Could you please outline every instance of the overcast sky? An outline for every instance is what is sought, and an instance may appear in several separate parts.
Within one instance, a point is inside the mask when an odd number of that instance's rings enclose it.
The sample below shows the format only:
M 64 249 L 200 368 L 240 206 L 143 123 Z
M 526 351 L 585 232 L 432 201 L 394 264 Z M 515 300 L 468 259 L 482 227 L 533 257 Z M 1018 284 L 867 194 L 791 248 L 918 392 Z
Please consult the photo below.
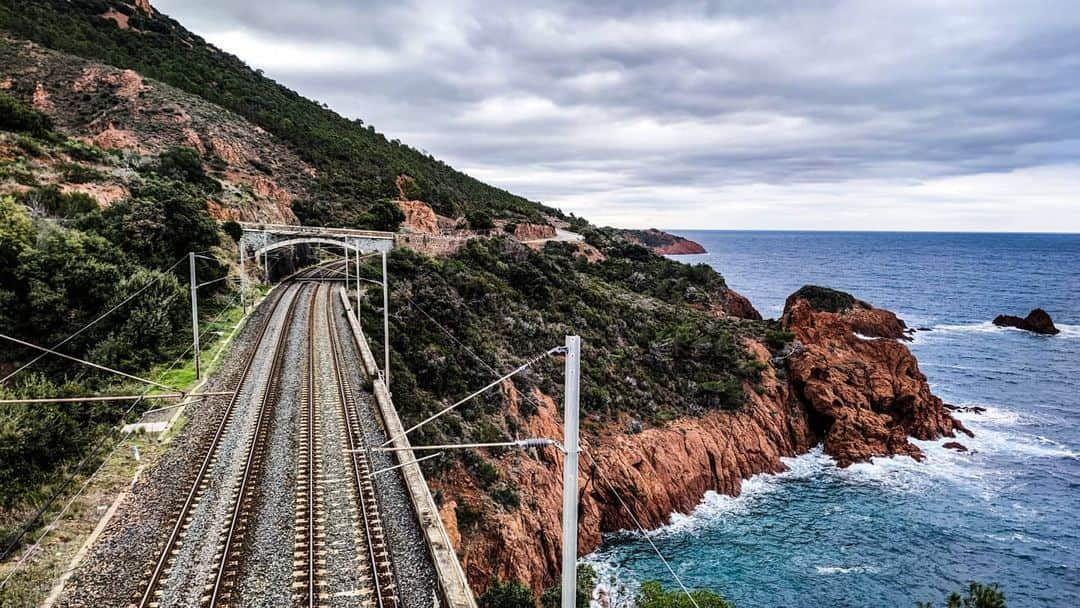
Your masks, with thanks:
M 453 0 L 371 2 L 332 0 L 309 3 L 284 0 L 152 0 L 155 7 L 284 84 L 484 180 L 604 224 L 664 228 L 1080 231 L 1080 11 L 1073 2 L 885 2 L 781 2 L 769 0 L 670 3 L 661 9 L 649 2 L 472 2 Z

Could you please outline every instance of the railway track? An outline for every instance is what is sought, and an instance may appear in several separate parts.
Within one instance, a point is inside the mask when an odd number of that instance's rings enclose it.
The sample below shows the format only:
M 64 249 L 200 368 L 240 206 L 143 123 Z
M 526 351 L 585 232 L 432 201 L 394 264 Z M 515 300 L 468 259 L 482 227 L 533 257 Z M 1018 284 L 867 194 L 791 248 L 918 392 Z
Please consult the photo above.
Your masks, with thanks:
M 202 601 L 204 606 L 216 607 L 230 604 L 239 577 L 245 539 L 257 506 L 258 483 L 261 476 L 273 409 L 278 399 L 284 353 L 297 303 L 300 299 L 300 289 L 291 301 L 273 351 L 269 379 L 257 397 L 258 413 L 255 429 L 248 441 L 245 451 L 246 457 L 238 486 L 234 489 L 235 495 L 230 518 L 220 536 L 214 579 Z
M 366 561 L 372 575 L 372 599 L 377 608 L 397 608 L 398 601 L 395 577 L 383 527 L 377 497 L 371 475 L 370 459 L 358 415 L 358 405 L 355 397 L 354 388 L 343 363 L 343 353 L 335 323 L 333 289 L 322 287 L 326 297 L 326 325 L 328 332 L 333 376 L 335 377 L 339 410 L 345 423 L 345 455 L 349 462 L 355 490 L 359 498 L 362 528 L 365 543 Z
M 335 315 L 334 287 L 310 279 L 332 275 L 333 269 L 322 268 L 297 276 L 296 286 L 280 290 L 271 303 L 251 352 L 247 354 L 239 379 L 204 455 L 157 560 L 143 582 L 141 595 L 130 605 L 142 608 L 179 605 L 212 608 L 239 605 L 258 605 L 259 598 L 244 597 L 245 557 L 259 543 L 256 525 L 274 414 L 282 397 L 282 376 L 286 371 L 286 347 L 301 300 L 308 309 L 302 361 L 288 372 L 299 374 L 293 525 L 291 579 L 279 582 L 293 606 L 316 607 L 400 608 L 397 583 L 374 485 L 370 476 L 372 469 L 358 409 L 355 383 L 347 366 Z M 240 411 L 245 411 L 243 439 L 230 439 L 229 457 L 237 476 L 224 491 L 214 473 L 221 475 L 222 439 L 227 433 L 236 438 L 237 429 L 229 430 Z M 214 483 L 218 485 L 212 505 L 218 505 L 220 532 L 201 524 L 201 536 L 190 530 L 196 509 Z M 267 380 L 254 386 L 253 367 L 260 367 Z M 279 316 L 282 320 L 278 335 L 271 337 L 270 328 Z M 243 409 L 241 394 L 249 395 L 251 409 Z M 205 565 L 192 570 L 198 555 L 204 555 Z M 253 364 L 261 353 L 270 363 Z M 281 559 L 288 559 L 288 546 L 281 548 Z M 180 555 L 186 570 L 177 575 Z M 176 588 L 194 589 L 176 596 Z M 184 543 L 196 543 L 182 551 Z
M 162 591 L 162 584 L 168 573 L 175 564 L 175 555 L 190 525 L 192 511 L 203 497 L 210 482 L 207 475 L 216 461 L 218 449 L 227 430 L 236 415 L 238 402 L 244 387 L 249 381 L 254 363 L 259 354 L 260 348 L 272 324 L 274 313 L 284 297 L 289 297 L 289 307 L 275 348 L 280 349 L 284 341 L 295 303 L 295 294 L 286 295 L 287 291 L 282 289 L 273 298 L 269 311 L 263 320 L 255 344 L 247 355 L 234 391 L 227 405 L 183 502 L 179 507 L 175 521 L 156 561 L 143 582 L 142 593 L 133 604 L 139 608 L 157 608 Z
M 318 515 L 321 510 L 321 490 L 319 486 L 321 468 L 318 456 L 321 449 L 321 412 L 314 371 L 317 365 L 314 324 L 316 301 L 315 295 L 309 299 L 308 328 L 306 340 L 306 358 L 303 378 L 301 382 L 301 409 L 299 415 L 299 442 L 296 483 L 293 560 L 293 605 L 316 606 L 320 598 L 319 577 L 319 562 L 323 557 L 323 537 Z

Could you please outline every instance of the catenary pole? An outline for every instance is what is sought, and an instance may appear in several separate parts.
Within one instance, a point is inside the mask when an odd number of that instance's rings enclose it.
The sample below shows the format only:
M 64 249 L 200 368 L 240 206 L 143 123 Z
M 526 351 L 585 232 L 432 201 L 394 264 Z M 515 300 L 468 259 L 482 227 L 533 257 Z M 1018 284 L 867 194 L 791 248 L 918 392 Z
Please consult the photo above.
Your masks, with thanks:
M 245 260 L 245 247 L 242 239 L 238 244 L 239 250 L 239 263 L 240 285 L 240 299 L 243 311 L 246 315 L 247 310 L 246 299 L 246 283 Z
M 200 351 L 197 292 L 198 286 L 196 275 L 195 252 L 189 252 L 190 297 L 191 303 L 192 326 L 193 340 L 193 351 L 196 379 L 201 379 L 201 360 Z
M 566 336 L 565 377 L 564 447 L 565 453 L 563 478 L 563 531 L 561 608 L 576 608 L 576 601 L 577 530 L 578 522 L 578 497 L 579 413 L 580 359 L 580 336 Z
M 389 308 L 388 301 L 387 253 L 383 251 L 381 256 L 382 270 L 383 295 L 384 355 L 384 382 L 388 391 L 390 391 L 390 362 L 389 333 L 388 312 Z

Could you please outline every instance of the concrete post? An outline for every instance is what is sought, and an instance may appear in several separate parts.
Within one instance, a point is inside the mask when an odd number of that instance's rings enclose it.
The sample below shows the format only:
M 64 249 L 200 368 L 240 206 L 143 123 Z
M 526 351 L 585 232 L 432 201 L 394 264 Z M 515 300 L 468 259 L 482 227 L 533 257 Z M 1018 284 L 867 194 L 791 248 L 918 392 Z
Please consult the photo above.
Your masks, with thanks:
M 383 290 L 384 344 L 384 382 L 388 391 L 390 391 L 390 351 L 389 347 L 388 298 L 387 253 L 381 251 L 382 275 Z
M 356 310 L 359 311 L 360 307 L 360 268 L 360 252 L 357 250 L 356 257 L 355 288 L 355 295 L 356 303 L 355 301 Z M 346 283 L 346 291 L 348 287 Z
M 191 304 L 193 342 L 194 361 L 197 380 L 201 377 L 200 345 L 199 338 L 198 306 L 197 301 L 197 286 L 195 260 L 195 256 L 194 252 L 189 252 L 190 297 Z
M 576 608 L 576 585 L 578 506 L 579 407 L 580 369 L 580 336 L 566 336 L 565 379 L 564 446 L 566 451 L 564 464 L 563 487 L 563 530 L 561 608 Z
M 245 247 L 242 238 L 239 244 L 239 263 L 240 285 L 240 300 L 244 313 L 247 313 L 246 300 L 246 290 Z
M 347 245 L 343 242 L 343 251 L 345 263 L 344 266 L 344 271 L 345 285 L 347 290 L 349 282 L 349 249 Z

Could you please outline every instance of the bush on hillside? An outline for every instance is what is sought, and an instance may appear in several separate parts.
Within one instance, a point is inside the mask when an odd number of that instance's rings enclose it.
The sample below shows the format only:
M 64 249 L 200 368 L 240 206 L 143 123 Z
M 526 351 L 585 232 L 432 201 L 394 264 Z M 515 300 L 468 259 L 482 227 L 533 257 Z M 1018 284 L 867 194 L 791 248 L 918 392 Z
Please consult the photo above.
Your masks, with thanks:
M 947 608 L 1006 608 L 1005 596 L 996 583 L 988 586 L 977 582 L 971 582 L 965 594 L 954 592 L 947 596 L 945 606 Z M 917 608 L 933 608 L 933 602 L 922 603 L 918 601 Z
M 635 597 L 636 608 L 734 608 L 732 604 L 716 593 L 705 589 L 691 590 L 692 601 L 681 589 L 665 590 L 659 581 L 652 580 L 643 583 Z
M 855 306 L 858 301 L 850 294 L 830 288 L 811 285 L 805 285 L 789 297 L 789 302 L 798 299 L 805 299 L 816 311 L 823 312 L 839 313 L 850 309 Z
M 74 218 L 99 209 L 97 201 L 85 193 L 79 192 L 63 193 L 55 184 L 30 190 L 20 195 L 20 201 L 28 207 L 50 216 L 64 218 Z
M 53 126 L 51 119 L 46 115 L 34 109 L 5 92 L 0 91 L 0 130 L 29 134 L 41 138 L 47 137 L 51 133 Z
M 478 608 L 535 608 L 536 598 L 530 589 L 517 581 L 510 582 L 495 582 L 477 599 Z

